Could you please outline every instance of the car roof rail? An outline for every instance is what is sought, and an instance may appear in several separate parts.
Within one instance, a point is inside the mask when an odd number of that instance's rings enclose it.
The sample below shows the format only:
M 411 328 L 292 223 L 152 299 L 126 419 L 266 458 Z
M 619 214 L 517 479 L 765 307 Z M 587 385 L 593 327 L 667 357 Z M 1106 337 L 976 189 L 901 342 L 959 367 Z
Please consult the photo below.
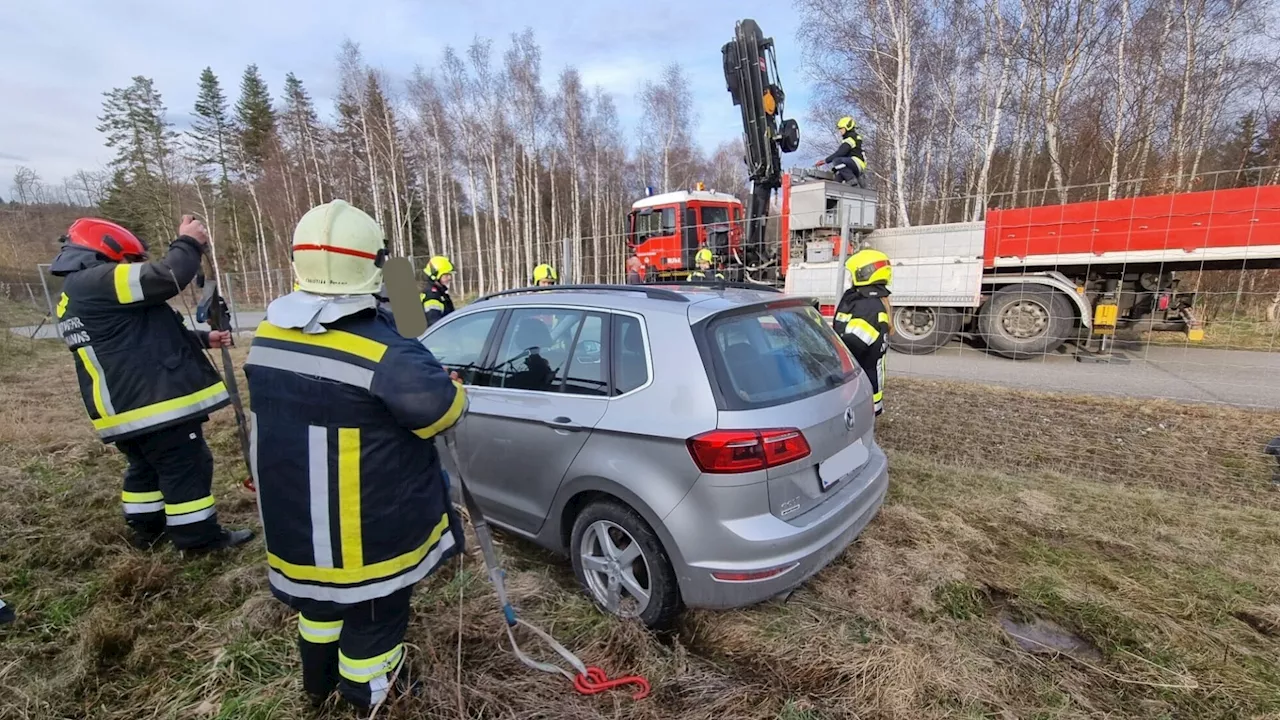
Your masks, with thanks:
M 558 292 L 563 291 L 613 291 L 642 293 L 651 299 L 666 300 L 680 302 L 689 302 L 689 298 L 683 294 L 666 288 L 644 285 L 590 284 L 571 284 L 568 285 L 530 286 L 499 291 L 485 295 L 475 302 L 479 302 L 495 298 L 526 293 Z
M 745 281 L 734 281 L 709 278 L 698 279 L 679 281 L 679 284 L 697 287 L 707 287 L 723 289 L 742 289 L 776 293 L 784 293 L 782 289 L 770 285 Z

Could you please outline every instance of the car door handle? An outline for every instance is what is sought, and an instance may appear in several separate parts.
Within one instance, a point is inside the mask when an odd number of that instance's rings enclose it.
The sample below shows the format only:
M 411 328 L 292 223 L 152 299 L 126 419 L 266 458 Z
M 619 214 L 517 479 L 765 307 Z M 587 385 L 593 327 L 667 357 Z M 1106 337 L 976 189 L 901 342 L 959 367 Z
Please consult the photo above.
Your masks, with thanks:
M 568 431 L 572 432 L 581 431 L 587 429 L 585 426 L 574 423 L 570 418 L 563 416 L 559 416 L 552 419 L 541 421 L 547 426 L 557 430 Z

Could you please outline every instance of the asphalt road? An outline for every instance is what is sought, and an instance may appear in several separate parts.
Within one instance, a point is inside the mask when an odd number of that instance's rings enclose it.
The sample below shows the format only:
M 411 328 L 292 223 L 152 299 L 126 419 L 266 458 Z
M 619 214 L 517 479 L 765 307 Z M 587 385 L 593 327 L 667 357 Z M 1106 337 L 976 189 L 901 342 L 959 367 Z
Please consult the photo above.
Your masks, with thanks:
M 971 381 L 1028 389 L 1219 403 L 1250 407 L 1280 408 L 1280 352 L 1275 353 L 1183 347 L 1134 345 L 1119 352 L 1130 360 L 1128 364 L 1090 364 L 1076 361 L 1072 348 L 1037 359 L 1017 361 L 989 355 L 974 347 L 955 343 L 933 354 L 914 356 L 891 353 L 886 364 L 889 375 Z M 237 327 L 249 332 L 265 317 L 263 312 L 237 313 Z M 55 328 L 46 324 L 35 337 L 50 339 L 58 337 Z M 15 333 L 29 338 L 35 327 L 11 329 Z

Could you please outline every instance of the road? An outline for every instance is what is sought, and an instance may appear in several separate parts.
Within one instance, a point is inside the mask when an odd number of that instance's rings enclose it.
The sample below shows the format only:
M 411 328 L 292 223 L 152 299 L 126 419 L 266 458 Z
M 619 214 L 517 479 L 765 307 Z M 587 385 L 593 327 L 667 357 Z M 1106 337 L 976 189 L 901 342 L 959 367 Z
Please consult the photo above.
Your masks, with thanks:
M 1131 360 L 1128 364 L 1091 364 L 1076 361 L 1070 349 L 1034 360 L 1016 361 L 988 355 L 971 346 L 955 343 L 933 354 L 914 356 L 891 353 L 886 365 L 890 377 L 897 375 L 937 379 L 964 380 L 1028 389 L 1219 403 L 1250 407 L 1280 408 L 1280 352 L 1275 353 L 1164 346 L 1137 346 L 1120 351 Z M 236 313 L 237 328 L 249 332 L 265 317 L 263 312 Z M 40 338 L 57 338 L 56 329 L 46 324 L 36 336 Z M 29 338 L 35 327 L 11 329 L 15 333 Z

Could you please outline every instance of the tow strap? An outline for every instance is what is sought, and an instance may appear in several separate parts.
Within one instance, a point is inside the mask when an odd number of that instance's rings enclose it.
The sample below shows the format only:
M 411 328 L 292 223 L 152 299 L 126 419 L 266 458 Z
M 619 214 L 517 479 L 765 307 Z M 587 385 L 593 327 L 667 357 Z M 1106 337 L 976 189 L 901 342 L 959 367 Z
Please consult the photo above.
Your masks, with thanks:
M 462 467 L 452 432 L 445 432 L 444 442 L 458 471 L 457 482 L 478 541 L 490 581 L 494 586 L 505 623 L 506 633 L 515 656 L 529 668 L 552 674 L 560 674 L 572 683 L 576 691 L 587 696 L 622 686 L 635 685 L 637 689 L 632 696 L 633 700 L 641 700 L 650 693 L 650 685 L 646 679 L 635 674 L 611 679 L 601 668 L 585 665 L 582 660 L 547 633 L 517 616 L 505 589 L 505 573 L 499 564 L 489 525 L 461 475 Z M 515 636 L 514 630 L 519 625 L 541 638 L 549 647 L 572 667 L 572 671 L 561 666 L 536 660 L 521 650 Z

